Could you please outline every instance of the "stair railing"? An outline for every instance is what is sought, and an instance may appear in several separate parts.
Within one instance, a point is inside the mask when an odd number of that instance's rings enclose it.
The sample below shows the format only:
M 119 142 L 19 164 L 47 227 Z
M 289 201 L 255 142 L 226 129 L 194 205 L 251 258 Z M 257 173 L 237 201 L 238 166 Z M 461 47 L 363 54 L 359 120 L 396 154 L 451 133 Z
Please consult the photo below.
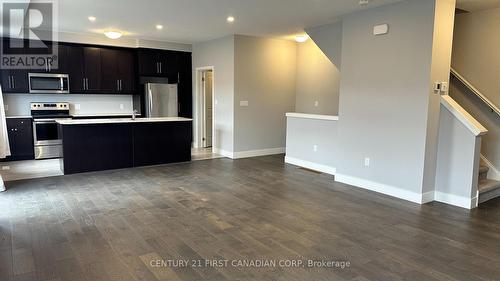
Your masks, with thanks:
M 462 76 L 458 73 L 455 69 L 451 68 L 451 74 L 455 77 L 479 98 L 494 112 L 499 116 L 500 116 L 500 111 L 498 107 L 485 96 L 476 88 Z

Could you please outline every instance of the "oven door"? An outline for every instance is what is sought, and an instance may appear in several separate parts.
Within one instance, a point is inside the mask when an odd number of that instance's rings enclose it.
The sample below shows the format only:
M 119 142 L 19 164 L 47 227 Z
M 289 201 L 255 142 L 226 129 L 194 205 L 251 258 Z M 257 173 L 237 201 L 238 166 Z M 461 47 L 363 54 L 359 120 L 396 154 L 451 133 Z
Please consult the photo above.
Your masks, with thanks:
M 33 123 L 34 146 L 51 145 L 61 145 L 63 140 L 59 139 L 58 130 L 58 126 L 55 120 L 35 120 Z
M 69 76 L 66 74 L 57 74 L 35 73 L 28 73 L 29 83 L 29 93 L 58 93 L 62 94 L 69 93 Z

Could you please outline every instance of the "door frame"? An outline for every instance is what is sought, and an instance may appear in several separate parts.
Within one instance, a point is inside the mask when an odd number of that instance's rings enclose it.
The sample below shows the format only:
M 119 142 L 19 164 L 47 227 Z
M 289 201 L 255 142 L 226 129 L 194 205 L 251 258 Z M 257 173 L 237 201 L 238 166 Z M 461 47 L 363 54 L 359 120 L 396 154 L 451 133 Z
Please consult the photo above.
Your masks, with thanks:
M 203 85 L 202 79 L 204 71 L 212 71 L 212 151 L 217 148 L 216 127 L 216 107 L 215 98 L 216 94 L 215 89 L 215 70 L 214 66 L 207 66 L 203 67 L 196 67 L 196 84 L 195 107 L 195 113 L 194 118 L 195 124 L 194 128 L 195 132 L 194 144 L 194 148 L 203 148 L 203 131 L 205 126 L 204 121 L 204 94 L 202 89 Z

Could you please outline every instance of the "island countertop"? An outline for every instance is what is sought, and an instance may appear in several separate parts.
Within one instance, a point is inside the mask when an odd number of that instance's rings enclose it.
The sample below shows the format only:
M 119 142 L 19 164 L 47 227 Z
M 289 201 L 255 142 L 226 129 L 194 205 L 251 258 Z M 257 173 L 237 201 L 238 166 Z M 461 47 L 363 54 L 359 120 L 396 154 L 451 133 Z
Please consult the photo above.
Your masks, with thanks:
M 146 123 L 169 122 L 191 121 L 193 120 L 189 118 L 177 117 L 159 117 L 157 118 L 137 118 L 134 120 L 131 118 L 120 118 L 98 119 L 89 119 L 67 120 L 57 120 L 56 123 L 63 125 L 71 125 L 94 124 L 107 124 L 130 123 Z

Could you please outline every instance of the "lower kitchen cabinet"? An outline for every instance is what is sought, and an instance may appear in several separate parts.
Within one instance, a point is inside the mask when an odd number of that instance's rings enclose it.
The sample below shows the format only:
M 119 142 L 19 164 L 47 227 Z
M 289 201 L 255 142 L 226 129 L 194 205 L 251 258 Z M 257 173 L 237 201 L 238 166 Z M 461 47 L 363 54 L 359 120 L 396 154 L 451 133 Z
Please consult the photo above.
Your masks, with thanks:
M 61 161 L 61 167 L 65 175 L 67 174 L 114 169 L 191 161 L 192 122 L 188 121 L 112 123 L 85 124 L 59 124 L 59 134 L 62 138 L 63 146 L 63 157 Z
M 9 139 L 10 148 L 11 152 L 11 156 L 7 157 L 4 161 L 27 160 L 34 159 L 34 148 L 33 137 L 32 118 L 8 118 L 6 120 Z

